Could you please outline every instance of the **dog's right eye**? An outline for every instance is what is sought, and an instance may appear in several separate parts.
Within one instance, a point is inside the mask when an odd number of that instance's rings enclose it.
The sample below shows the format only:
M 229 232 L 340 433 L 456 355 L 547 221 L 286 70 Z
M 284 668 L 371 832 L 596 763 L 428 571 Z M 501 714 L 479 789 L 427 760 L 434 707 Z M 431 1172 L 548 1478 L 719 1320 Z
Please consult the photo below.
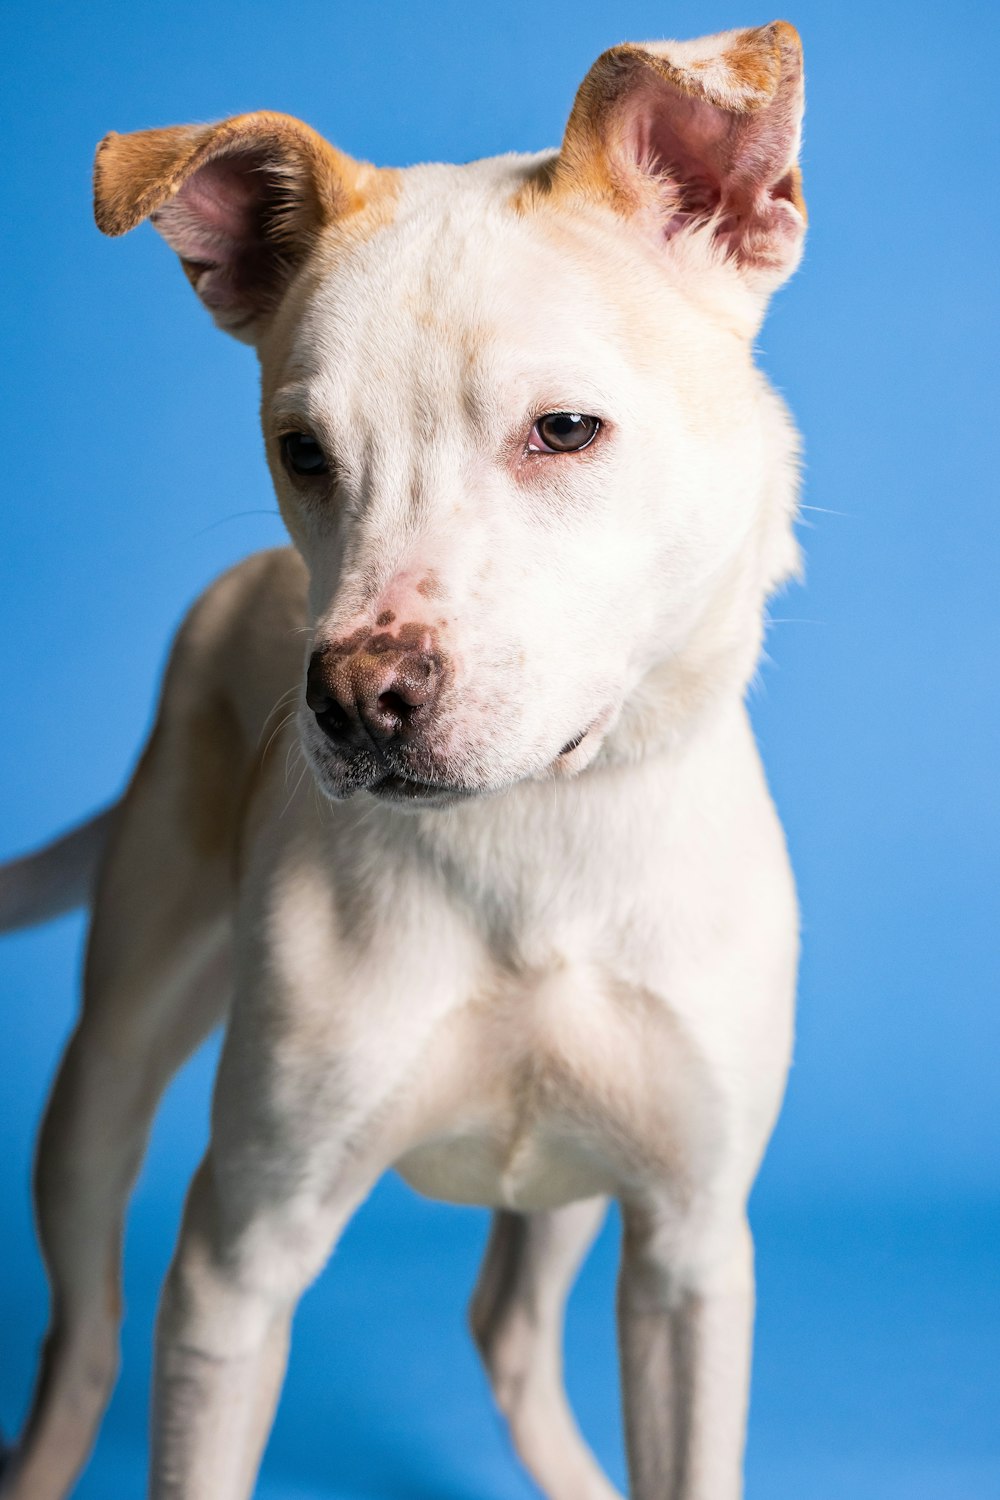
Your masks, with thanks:
M 291 432 L 283 435 L 281 439 L 281 451 L 283 460 L 287 468 L 295 474 L 304 477 L 311 477 L 328 474 L 329 467 L 326 457 L 319 443 L 312 435 L 302 432 Z

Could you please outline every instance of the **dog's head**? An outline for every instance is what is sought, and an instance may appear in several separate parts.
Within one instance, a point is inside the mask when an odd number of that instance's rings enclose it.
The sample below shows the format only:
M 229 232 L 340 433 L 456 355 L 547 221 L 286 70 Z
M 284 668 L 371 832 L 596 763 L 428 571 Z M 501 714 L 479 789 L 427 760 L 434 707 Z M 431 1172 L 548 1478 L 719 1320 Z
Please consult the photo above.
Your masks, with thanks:
M 802 53 L 793 28 L 781 23 L 690 42 L 619 46 L 603 54 L 582 83 L 559 152 L 391 172 L 353 161 L 292 117 L 255 113 L 214 125 L 109 136 L 98 150 L 94 184 L 99 227 L 117 235 L 150 216 L 220 326 L 255 345 L 261 359 L 265 439 L 282 513 L 310 572 L 312 634 L 300 729 L 321 787 L 338 798 L 360 787 L 396 801 L 442 800 L 539 776 L 576 774 L 600 755 L 636 755 L 675 736 L 722 694 L 742 690 L 757 654 L 764 597 L 794 567 L 795 437 L 781 405 L 752 365 L 752 342 L 769 295 L 799 259 L 805 223 L 796 162 L 802 114 Z

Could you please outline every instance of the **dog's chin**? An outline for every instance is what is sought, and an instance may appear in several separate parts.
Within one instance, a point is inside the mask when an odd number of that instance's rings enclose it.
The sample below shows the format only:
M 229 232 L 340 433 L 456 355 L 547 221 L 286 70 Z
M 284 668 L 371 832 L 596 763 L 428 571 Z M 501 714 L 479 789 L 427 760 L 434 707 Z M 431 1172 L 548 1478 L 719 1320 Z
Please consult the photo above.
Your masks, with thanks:
M 317 787 L 329 800 L 340 802 L 359 795 L 408 811 L 427 807 L 444 808 L 475 799 L 497 795 L 521 782 L 560 776 L 574 777 L 589 766 L 598 753 L 614 713 L 608 709 L 564 744 L 555 756 L 520 768 L 511 768 L 494 779 L 477 776 L 459 782 L 435 776 L 431 766 L 421 766 L 422 774 L 400 762 L 363 751 L 347 759 L 331 753 L 325 744 L 317 743 L 308 731 L 302 735 L 303 747 Z
M 419 780 L 402 774 L 390 773 L 377 782 L 359 789 L 380 802 L 394 805 L 404 809 L 415 809 L 429 806 L 446 807 L 481 796 L 487 795 L 493 788 L 483 787 L 468 787 Z
M 442 808 L 495 792 L 497 788 L 489 784 L 458 783 L 415 773 L 401 766 L 394 766 L 367 754 L 348 759 L 329 754 L 324 747 L 311 742 L 311 737 L 303 736 L 303 746 L 311 773 L 320 792 L 331 801 L 341 802 L 357 796 L 370 797 L 382 804 L 412 810 L 428 807 Z
M 464 786 L 423 780 L 401 773 L 391 772 L 369 778 L 360 778 L 350 772 L 325 765 L 318 765 L 313 761 L 310 767 L 316 784 L 321 793 L 331 801 L 340 802 L 359 796 L 369 797 L 382 804 L 413 810 L 428 807 L 445 807 L 488 794 L 493 788 Z

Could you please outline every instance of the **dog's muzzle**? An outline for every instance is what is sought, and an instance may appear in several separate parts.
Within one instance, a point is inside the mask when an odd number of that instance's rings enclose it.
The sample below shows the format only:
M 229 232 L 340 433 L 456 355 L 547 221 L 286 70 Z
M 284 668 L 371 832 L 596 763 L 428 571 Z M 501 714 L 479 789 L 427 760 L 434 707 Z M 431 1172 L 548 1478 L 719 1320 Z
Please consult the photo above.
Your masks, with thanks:
M 333 641 L 315 650 L 308 666 L 305 700 L 338 763 L 344 767 L 345 791 L 366 789 L 404 801 L 457 791 L 430 775 L 428 740 L 448 674 L 447 659 L 437 647 L 432 633 L 422 625 L 403 625 L 396 634 L 359 632 L 345 640 Z

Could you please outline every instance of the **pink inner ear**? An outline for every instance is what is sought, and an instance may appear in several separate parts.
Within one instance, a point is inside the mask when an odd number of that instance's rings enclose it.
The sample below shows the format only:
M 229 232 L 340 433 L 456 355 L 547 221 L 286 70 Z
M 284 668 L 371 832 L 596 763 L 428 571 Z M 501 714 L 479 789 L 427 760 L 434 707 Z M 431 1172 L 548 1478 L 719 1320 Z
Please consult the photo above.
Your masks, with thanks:
M 255 166 L 252 158 L 238 157 L 206 164 L 183 186 L 174 202 L 183 207 L 189 227 L 190 249 L 186 258 L 200 262 L 211 262 L 227 255 L 231 257 L 238 254 L 240 248 L 258 237 L 262 198 L 259 182 L 254 180 Z
M 798 254 L 805 223 L 796 205 L 796 179 L 793 168 L 798 132 L 798 114 L 794 102 L 780 98 L 754 111 L 735 112 L 688 95 L 657 77 L 633 87 L 621 102 L 620 139 L 634 166 L 660 182 L 661 231 L 668 241 L 689 228 L 715 219 L 715 237 L 739 264 L 760 269 L 790 268 Z
M 228 322 L 248 321 L 273 301 L 282 260 L 269 230 L 282 202 L 281 187 L 261 152 L 244 151 L 210 162 L 199 168 L 152 218 L 158 229 L 193 274 L 199 295 L 211 311 L 225 315 Z
M 722 196 L 723 155 L 727 126 L 719 110 L 680 95 L 671 100 L 669 109 L 664 108 L 664 86 L 658 82 L 634 89 L 625 104 L 624 133 L 630 154 L 643 171 L 663 180 L 666 238 L 671 238 L 682 229 L 717 212 Z

